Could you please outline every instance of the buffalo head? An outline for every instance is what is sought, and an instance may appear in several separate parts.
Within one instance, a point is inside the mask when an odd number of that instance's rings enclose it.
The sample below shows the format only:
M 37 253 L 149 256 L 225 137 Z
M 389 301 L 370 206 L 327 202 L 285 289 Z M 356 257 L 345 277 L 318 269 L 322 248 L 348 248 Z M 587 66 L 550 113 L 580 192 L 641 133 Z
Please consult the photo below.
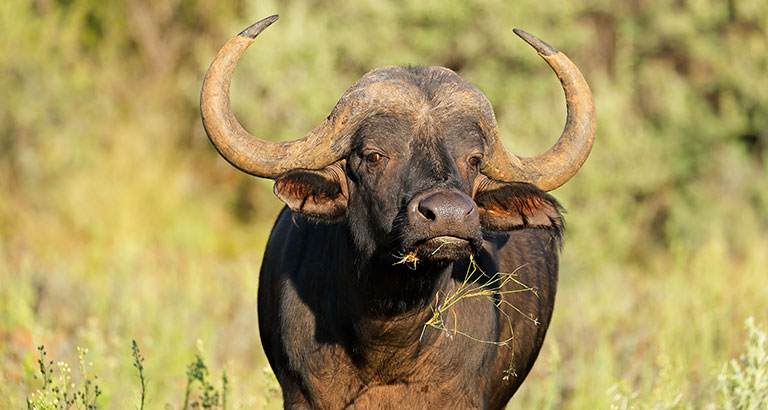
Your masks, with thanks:
M 422 260 L 448 263 L 478 250 L 482 243 L 482 230 L 510 230 L 519 227 L 560 225 L 558 204 L 544 192 L 557 188 L 573 176 L 588 157 L 595 135 L 595 111 L 590 90 L 576 66 L 563 54 L 525 31 L 514 31 L 536 49 L 561 80 L 567 103 L 566 127 L 555 145 L 545 153 L 527 159 L 509 152 L 502 146 L 493 109 L 482 93 L 451 70 L 440 67 L 382 67 L 369 72 L 347 90 L 328 117 L 305 137 L 289 142 L 269 142 L 246 133 L 230 109 L 229 92 L 232 73 L 241 55 L 260 32 L 277 20 L 277 15 L 261 20 L 234 37 L 219 52 L 206 75 L 201 96 L 202 117 L 207 134 L 221 155 L 236 167 L 249 174 L 275 180 L 275 194 L 294 211 L 316 219 L 334 221 L 345 219 L 360 256 L 411 254 Z

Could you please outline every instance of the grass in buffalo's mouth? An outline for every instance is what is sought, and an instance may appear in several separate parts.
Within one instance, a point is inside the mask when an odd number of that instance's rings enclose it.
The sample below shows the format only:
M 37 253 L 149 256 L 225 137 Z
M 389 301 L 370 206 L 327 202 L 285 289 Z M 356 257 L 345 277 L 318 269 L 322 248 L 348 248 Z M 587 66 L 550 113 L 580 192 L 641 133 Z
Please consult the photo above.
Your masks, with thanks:
M 404 264 L 413 270 L 416 270 L 418 264 L 421 260 L 413 250 L 403 254 L 393 255 L 398 259 L 393 265 L 397 265 Z M 452 241 L 447 239 L 441 238 L 437 238 L 437 241 L 441 244 L 429 254 L 433 256 L 440 252 L 443 247 L 447 245 L 453 245 L 458 243 L 458 241 Z
M 431 255 L 434 255 L 438 253 L 445 245 L 450 245 L 458 243 L 456 242 L 441 238 L 436 239 L 440 242 L 440 245 L 433 251 L 432 251 Z
M 399 260 L 392 265 L 397 265 L 404 264 L 413 270 L 417 270 L 417 265 L 420 259 L 413 250 L 409 252 L 401 255 L 395 255 Z
M 449 293 L 438 291 L 435 295 L 435 303 L 432 309 L 432 316 L 425 322 L 422 335 L 428 326 L 443 331 L 451 339 L 456 335 L 460 335 L 477 342 L 497 345 L 513 349 L 514 333 L 512 318 L 502 307 L 506 305 L 537 325 L 539 324 L 538 319 L 527 315 L 503 297 L 505 295 L 524 292 L 530 292 L 539 297 L 534 288 L 526 285 L 515 277 L 517 271 L 526 265 L 521 266 L 511 273 L 498 272 L 492 275 L 485 274 L 479 267 L 471 254 L 467 270 L 462 282 L 456 289 Z M 511 337 L 502 340 L 484 340 L 459 329 L 459 319 L 454 307 L 459 301 L 477 297 L 487 299 L 505 318 L 509 327 Z M 504 380 L 508 379 L 510 375 L 515 376 L 512 357 L 505 373 Z M 450 314 L 453 318 L 453 326 L 449 325 L 445 317 Z M 517 284 L 517 288 L 507 288 L 511 284 Z

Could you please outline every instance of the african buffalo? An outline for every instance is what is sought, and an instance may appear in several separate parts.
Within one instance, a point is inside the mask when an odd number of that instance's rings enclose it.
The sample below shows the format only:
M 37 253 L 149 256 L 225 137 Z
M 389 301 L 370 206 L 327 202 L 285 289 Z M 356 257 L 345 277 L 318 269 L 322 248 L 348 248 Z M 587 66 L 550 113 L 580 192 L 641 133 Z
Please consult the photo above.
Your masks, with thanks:
M 567 103 L 567 121 L 561 137 L 548 152 L 529 158 L 516 156 L 502 147 L 492 106 L 481 92 L 452 71 L 441 67 L 382 67 L 369 72 L 349 88 L 326 119 L 306 136 L 290 142 L 271 142 L 249 135 L 235 119 L 229 103 L 230 80 L 238 59 L 260 32 L 278 19 L 273 15 L 256 23 L 228 41 L 215 57 L 202 86 L 201 109 L 206 132 L 220 154 L 235 167 L 254 176 L 275 179 L 274 192 L 287 205 L 278 217 L 266 247 L 258 292 L 259 329 L 266 355 L 282 387 L 285 409 L 502 409 L 530 371 L 540 349 L 552 315 L 558 274 L 558 258 L 563 230 L 561 206 L 545 192 L 561 186 L 579 170 L 592 148 L 596 125 L 591 93 L 581 73 L 566 56 L 529 33 L 515 30 L 552 67 L 562 83 Z

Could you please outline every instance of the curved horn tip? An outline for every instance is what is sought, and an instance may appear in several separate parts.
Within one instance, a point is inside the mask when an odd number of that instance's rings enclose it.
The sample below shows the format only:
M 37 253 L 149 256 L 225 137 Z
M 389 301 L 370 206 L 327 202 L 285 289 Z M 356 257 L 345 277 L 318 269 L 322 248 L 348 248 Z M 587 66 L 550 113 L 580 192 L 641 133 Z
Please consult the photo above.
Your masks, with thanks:
M 265 18 L 253 24 L 238 34 L 239 36 L 247 38 L 252 39 L 256 38 L 261 32 L 273 23 L 278 20 L 279 16 L 276 14 Z
M 530 45 L 537 50 L 537 52 L 543 56 L 551 56 L 559 53 L 559 51 L 542 40 L 535 36 L 525 31 L 520 29 L 514 28 L 512 31 L 520 37 Z

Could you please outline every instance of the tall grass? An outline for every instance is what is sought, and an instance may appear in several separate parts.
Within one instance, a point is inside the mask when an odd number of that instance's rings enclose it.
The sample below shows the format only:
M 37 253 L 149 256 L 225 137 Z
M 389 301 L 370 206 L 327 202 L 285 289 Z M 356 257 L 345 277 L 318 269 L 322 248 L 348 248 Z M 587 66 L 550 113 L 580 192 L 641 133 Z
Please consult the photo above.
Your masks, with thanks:
M 750 317 L 745 322 L 747 333 L 744 353 L 726 363 L 717 377 L 718 394 L 705 407 L 710 410 L 749 410 L 765 408 L 768 404 L 768 333 Z M 59 376 L 54 376 L 53 361 L 48 359 L 44 347 L 39 346 L 39 374 L 35 376 L 41 386 L 27 397 L 27 408 L 31 410 L 67 410 L 72 408 L 99 409 L 100 388 L 93 382 L 99 377 L 88 374 L 93 364 L 84 362 L 87 349 L 78 348 L 82 388 L 72 382 L 70 366 L 65 362 L 58 361 Z M 607 392 L 613 399 L 610 410 L 648 409 L 658 410 L 702 408 L 684 400 L 679 385 L 671 376 L 669 358 L 660 358 L 657 363 L 660 367 L 658 377 L 654 384 L 653 392 L 646 398 L 638 391 L 631 392 L 625 382 L 615 383 Z M 203 359 L 202 343 L 198 343 L 198 351 L 187 369 L 187 380 L 181 409 L 214 409 L 227 410 L 228 380 L 226 371 L 222 372 L 220 390 L 210 382 L 210 371 Z M 134 340 L 132 346 L 133 364 L 138 373 L 140 399 L 139 410 L 144 408 L 147 386 L 147 381 L 143 369 L 144 358 Z M 279 388 L 268 367 L 264 370 L 269 381 L 265 393 L 264 408 L 270 408 L 273 397 L 279 393 Z M 543 408 L 550 408 L 557 396 L 550 390 Z M 165 409 L 175 408 L 173 404 L 166 402 Z M 560 359 L 556 356 L 551 365 Z
M 411 63 L 452 67 L 486 93 L 495 107 L 505 144 L 523 156 L 548 148 L 564 123 L 562 93 L 547 66 L 510 31 L 515 25 L 538 35 L 567 53 L 582 67 L 595 95 L 599 119 L 595 150 L 583 170 L 568 184 L 554 193 L 570 212 L 557 305 L 541 359 L 509 408 L 609 408 L 618 392 L 654 392 L 669 403 L 681 393 L 683 402 L 701 409 L 719 389 L 713 376 L 742 346 L 741 322 L 748 316 L 768 323 L 766 275 L 768 262 L 768 89 L 761 86 L 768 70 L 768 3 L 761 0 L 691 1 L 549 3 L 485 1 L 244 2 L 39 0 L 2 2 L 0 12 L 0 239 L 0 408 L 20 408 L 35 387 L 36 346 L 44 343 L 52 356 L 74 361 L 77 346 L 88 346 L 103 391 L 98 402 L 110 409 L 135 399 L 135 391 L 116 387 L 136 384 L 135 368 L 124 365 L 127 341 L 135 339 L 149 359 L 143 370 L 152 377 L 145 404 L 150 409 L 183 397 L 186 367 L 199 338 L 207 346 L 210 368 L 227 368 L 229 408 L 278 407 L 259 343 L 255 307 L 261 251 L 280 204 L 270 193 L 270 183 L 243 176 L 218 157 L 200 127 L 198 97 L 202 75 L 217 49 L 230 36 L 261 17 L 278 12 L 282 19 L 259 37 L 234 76 L 233 107 L 248 130 L 273 140 L 301 137 L 326 115 L 346 87 L 374 66 Z

